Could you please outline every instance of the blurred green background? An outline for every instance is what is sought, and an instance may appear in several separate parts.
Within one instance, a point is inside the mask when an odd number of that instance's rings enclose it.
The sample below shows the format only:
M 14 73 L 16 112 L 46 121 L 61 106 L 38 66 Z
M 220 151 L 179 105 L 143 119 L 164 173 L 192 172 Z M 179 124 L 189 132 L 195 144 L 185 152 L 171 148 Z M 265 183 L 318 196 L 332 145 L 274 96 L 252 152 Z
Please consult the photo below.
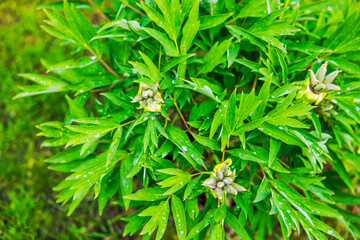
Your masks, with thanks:
M 42 11 L 35 8 L 45 0 L 1 0 L 0 5 L 0 161 L 0 239 L 115 239 L 119 234 L 121 223 L 118 219 L 122 216 L 113 215 L 118 211 L 112 211 L 114 206 L 109 206 L 102 217 L 98 216 L 96 202 L 91 199 L 86 200 L 71 217 L 67 217 L 65 208 L 56 203 L 55 193 L 50 188 L 56 185 L 62 178 L 59 174 L 49 170 L 43 160 L 55 153 L 57 149 L 40 149 L 41 138 L 36 136 L 37 131 L 35 125 L 48 121 L 57 120 L 66 114 L 66 102 L 63 95 L 57 94 L 12 100 L 18 90 L 15 86 L 26 83 L 16 75 L 20 73 L 33 72 L 42 73 L 46 70 L 40 64 L 40 58 L 55 62 L 63 60 L 69 57 L 70 50 L 64 47 L 59 47 L 60 43 L 43 31 L 40 26 L 45 17 Z

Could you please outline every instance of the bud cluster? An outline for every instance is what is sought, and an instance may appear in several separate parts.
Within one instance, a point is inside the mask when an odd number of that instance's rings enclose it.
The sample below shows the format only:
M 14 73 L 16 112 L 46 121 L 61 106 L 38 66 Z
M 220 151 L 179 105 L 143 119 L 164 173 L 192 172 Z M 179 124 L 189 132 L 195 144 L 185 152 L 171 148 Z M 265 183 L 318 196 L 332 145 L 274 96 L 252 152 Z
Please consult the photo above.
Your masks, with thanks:
M 144 83 L 140 83 L 140 85 L 138 93 L 134 98 L 132 102 L 137 102 L 141 103 L 138 109 L 144 108 L 146 110 L 144 111 L 155 112 L 160 112 L 161 110 L 161 105 L 164 101 L 162 100 L 160 92 L 158 90 L 159 82 L 154 85 L 150 87 Z
M 232 171 L 230 170 L 229 165 L 231 165 L 231 159 L 228 159 L 228 160 L 222 163 L 215 166 L 214 171 L 212 174 L 213 176 L 207 179 L 203 182 L 203 185 L 206 186 L 210 187 L 214 192 L 217 197 L 218 198 L 222 201 L 224 194 L 228 193 L 236 195 L 238 191 L 246 191 L 246 189 L 240 185 L 234 182 L 236 171 L 236 170 Z
M 340 87 L 332 83 L 336 77 L 341 71 L 335 71 L 325 76 L 326 74 L 327 66 L 328 62 L 324 62 L 315 74 L 311 69 L 307 70 L 310 72 L 310 76 L 302 83 L 303 87 L 299 90 L 297 98 L 301 98 L 301 97 L 305 96 L 308 100 L 315 101 L 315 104 L 319 104 L 325 97 L 327 93 L 334 91 L 341 90 Z

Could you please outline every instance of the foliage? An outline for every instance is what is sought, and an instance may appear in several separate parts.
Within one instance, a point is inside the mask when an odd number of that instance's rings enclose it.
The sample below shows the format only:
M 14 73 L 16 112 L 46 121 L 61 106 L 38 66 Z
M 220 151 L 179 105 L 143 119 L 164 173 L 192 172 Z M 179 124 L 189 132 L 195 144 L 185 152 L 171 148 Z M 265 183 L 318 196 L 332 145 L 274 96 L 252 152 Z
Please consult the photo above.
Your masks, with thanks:
M 42 5 L 48 18 L 44 30 L 73 48 L 74 57 L 59 63 L 42 62 L 49 74 L 44 75 L 28 73 L 20 75 L 35 84 L 21 87 L 22 91 L 15 98 L 50 93 L 64 94 L 69 107 L 63 121 L 51 121 L 39 125 L 40 135 L 49 138 L 43 142 L 42 147 L 66 147 L 63 151 L 47 159 L 52 170 L 68 173 L 67 177 L 53 189 L 59 192 L 57 201 L 68 205 L 68 215 L 72 214 L 86 196 L 90 194 L 97 199 L 101 216 L 108 201 L 113 199 L 126 210 L 130 208 L 137 211 L 122 219 L 127 222 L 123 235 L 132 235 L 138 232 L 145 240 L 155 235 L 157 240 L 163 238 L 170 224 L 174 225 L 179 239 L 224 239 L 234 233 L 245 239 L 277 236 L 280 230 L 284 239 L 288 239 L 296 233 L 311 239 L 325 239 L 329 236 L 338 239 L 358 238 L 360 234 L 358 211 L 359 198 L 359 149 L 358 134 L 360 122 L 358 92 L 360 71 L 359 62 L 360 17 L 354 1 L 303 1 L 242 1 L 156 0 L 112 2 L 107 5 L 99 1 L 90 3 L 102 18 L 95 26 L 79 10 L 81 4 L 64 1 L 64 5 Z M 328 86 L 321 86 L 327 83 L 324 67 L 313 77 L 324 60 L 329 63 L 328 69 L 344 71 Z M 327 93 L 316 99 L 308 94 L 298 94 L 305 86 L 313 95 Z

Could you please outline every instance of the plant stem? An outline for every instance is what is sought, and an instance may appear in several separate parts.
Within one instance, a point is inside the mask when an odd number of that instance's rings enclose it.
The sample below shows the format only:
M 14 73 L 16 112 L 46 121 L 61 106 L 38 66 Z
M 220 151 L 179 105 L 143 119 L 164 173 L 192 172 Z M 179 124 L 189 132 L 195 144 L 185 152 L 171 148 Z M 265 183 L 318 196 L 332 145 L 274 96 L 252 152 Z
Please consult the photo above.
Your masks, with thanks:
M 132 121 L 125 123 L 121 125 L 122 127 L 132 123 L 136 120 L 132 120 Z
M 129 5 L 129 4 L 124 2 L 124 0 L 121 0 L 122 4 L 123 3 L 125 7 L 128 7 L 138 13 L 143 16 L 147 16 L 145 14 L 131 5 Z
M 333 54 L 335 52 L 333 51 L 332 51 L 327 54 L 321 57 L 320 58 L 320 59 L 324 59 L 329 56 Z M 309 64 L 305 67 L 307 69 L 319 60 L 315 60 Z
M 178 45 L 176 40 L 175 38 L 175 42 L 174 40 L 178 54 L 179 56 L 180 54 L 180 53 Z
M 253 88 L 255 88 L 257 84 L 258 78 L 258 77 L 256 74 L 253 86 Z M 259 58 L 259 64 L 261 64 L 261 58 Z
M 91 53 L 92 54 L 95 56 L 96 56 L 97 60 L 98 58 L 99 60 L 105 68 L 109 71 L 116 77 L 119 79 L 121 79 L 120 75 L 117 74 L 103 59 L 99 56 L 89 47 L 88 48 L 88 49 Z
M 178 112 L 181 117 L 184 124 L 188 131 L 190 132 L 190 130 L 185 120 L 185 119 L 182 114 L 174 98 L 170 96 L 170 97 L 173 101 L 176 108 Z
M 99 6 L 95 4 L 92 0 L 87 0 L 91 6 L 93 6 L 105 20 L 110 21 L 111 21 L 104 13 L 99 7 Z
M 160 68 L 161 60 L 162 52 L 160 51 L 158 65 L 158 69 L 160 72 Z

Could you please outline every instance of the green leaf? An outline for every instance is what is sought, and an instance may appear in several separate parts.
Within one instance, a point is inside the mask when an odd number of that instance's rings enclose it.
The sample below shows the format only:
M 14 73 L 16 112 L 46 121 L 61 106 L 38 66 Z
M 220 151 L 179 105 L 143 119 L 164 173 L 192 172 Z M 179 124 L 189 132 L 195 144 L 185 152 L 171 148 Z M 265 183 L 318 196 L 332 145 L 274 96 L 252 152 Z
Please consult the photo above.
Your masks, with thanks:
M 167 225 L 169 213 L 170 212 L 169 205 L 168 201 L 163 201 L 157 206 L 152 206 L 148 208 L 141 212 L 138 216 L 151 216 L 151 218 L 149 222 L 143 227 L 143 229 L 140 234 L 143 235 L 143 234 L 147 234 L 151 235 L 155 230 L 158 226 L 157 236 L 156 234 L 156 239 L 161 239 L 163 236 L 165 232 Z
M 265 44 L 263 42 L 250 32 L 240 27 L 228 25 L 225 27 L 228 28 L 228 29 L 232 35 L 236 36 L 240 41 L 242 35 L 243 36 L 247 38 L 248 38 L 251 43 L 259 47 L 263 52 L 267 52 L 267 48 Z
M 147 154 L 142 150 L 140 150 L 140 149 L 136 151 L 134 155 L 133 166 L 132 170 L 130 172 L 127 177 L 131 178 L 137 174 L 140 171 L 144 164 L 147 158 Z
M 54 72 L 62 70 L 70 69 L 83 68 L 91 65 L 97 62 L 98 62 L 98 60 L 95 55 L 91 57 L 83 57 L 76 60 L 72 59 L 59 63 L 52 65 L 48 68 L 48 72 Z
M 259 202 L 265 199 L 270 192 L 270 186 L 266 178 L 264 177 L 261 183 L 257 192 L 257 194 L 253 203 Z
M 132 193 L 133 179 L 127 177 L 130 172 L 132 168 L 132 158 L 130 157 L 126 157 L 128 158 L 123 159 L 120 166 L 120 184 L 121 194 L 124 196 L 128 195 Z M 126 210 L 128 209 L 130 204 L 130 200 L 125 198 L 123 198 L 124 204 Z
M 243 227 L 239 220 L 233 215 L 231 213 L 227 212 L 225 220 L 229 225 L 238 235 L 239 236 L 244 240 L 251 240 L 250 236 L 248 234 L 244 228 Z
M 165 189 L 161 189 L 160 187 L 154 187 L 152 188 L 140 189 L 135 193 L 124 196 L 125 200 L 126 199 L 137 201 L 153 201 L 160 200 L 166 198 L 167 198 L 167 196 L 162 194 L 165 192 Z
M 223 58 L 221 58 L 225 53 L 230 46 L 231 42 L 232 42 L 232 38 L 229 39 L 224 41 L 223 41 L 220 45 L 214 44 L 210 50 L 204 57 L 205 64 L 201 67 L 197 75 L 198 75 L 212 71 L 215 67 L 217 65 L 227 60 Z
M 147 66 L 151 74 L 148 77 L 154 80 L 155 81 L 157 81 L 161 79 L 160 73 L 158 68 L 157 67 L 149 57 L 144 53 L 140 51 L 139 52 Z
M 161 70 L 163 71 L 161 72 L 166 72 L 170 70 L 172 68 L 178 64 L 179 64 L 196 55 L 197 54 L 186 54 L 188 55 L 184 55 L 173 59 L 166 63 Z
M 228 63 L 227 67 L 230 68 L 231 64 L 232 65 L 236 58 L 240 49 L 240 43 L 234 42 L 232 42 L 232 43 L 228 49 L 227 51 L 227 55 Z
M 320 138 L 321 136 L 321 132 L 322 134 L 321 128 L 321 124 L 318 117 L 314 111 L 310 111 L 310 116 L 315 128 L 316 132 L 317 133 Z
M 211 15 L 201 16 L 199 20 L 200 20 L 200 30 L 204 30 L 207 29 L 212 28 L 221 24 L 227 20 L 227 19 L 233 15 L 233 13 L 224 13 L 226 14 L 221 14 Z
M 200 144 L 210 148 L 211 149 L 216 151 L 220 151 L 221 149 L 218 142 L 212 139 L 205 137 L 192 133 L 192 135 L 196 141 L 200 143 Z
M 39 84 L 40 85 L 23 86 L 19 86 L 19 88 L 24 91 L 16 95 L 13 99 L 30 96 L 48 93 L 59 92 L 63 92 L 68 90 L 69 86 L 69 85 L 61 80 L 49 76 L 45 76 L 37 74 L 20 74 L 18 75 L 22 77 L 30 80 Z
M 353 190 L 354 188 L 352 181 L 342 162 L 337 156 L 336 154 L 332 153 L 330 153 L 330 154 L 332 161 L 330 161 L 331 164 L 338 173 L 339 174 L 341 178 L 348 187 Z
M 123 129 L 121 126 L 120 128 L 116 129 L 116 130 L 113 136 L 113 139 L 108 152 L 106 166 L 111 162 L 115 154 L 120 143 L 121 138 Z
M 233 132 L 237 124 L 236 119 L 236 112 L 237 108 L 236 103 L 236 93 L 237 89 L 235 89 L 230 97 L 229 101 L 229 105 L 227 108 L 225 104 L 224 107 L 226 107 L 227 110 L 225 114 L 225 126 L 230 134 Z
M 184 132 L 183 130 L 176 126 L 168 126 L 166 130 L 170 140 L 187 156 L 195 161 L 198 165 L 203 166 L 206 170 L 206 168 L 205 164 L 203 160 L 203 156 L 199 153 L 191 143 L 188 137 Z
M 199 0 L 194 0 L 196 1 L 192 1 L 193 3 L 188 19 L 183 28 L 183 34 L 180 45 L 180 48 L 182 55 L 186 54 L 190 49 L 192 45 L 192 43 L 199 29 L 200 25 L 200 21 L 198 20 L 199 10 Z
M 321 53 L 321 51 L 318 51 L 304 58 L 297 61 L 289 66 L 288 71 L 288 73 L 296 72 L 297 71 L 302 71 L 306 69 L 304 68 L 313 62 L 313 61 L 317 59 L 317 58 Z
M 264 122 L 260 129 L 259 130 L 268 135 L 272 137 L 280 140 L 290 145 L 300 146 L 304 147 L 305 145 L 302 141 L 298 140 L 298 138 L 293 134 L 286 130 L 282 127 L 277 127 L 268 123 Z
M 184 175 L 173 176 L 166 179 L 158 183 L 163 189 L 165 187 L 170 188 L 162 195 L 169 195 L 174 193 L 178 191 L 186 185 L 191 179 L 191 175 L 186 174 L 182 174 Z
M 270 144 L 269 159 L 268 168 L 270 168 L 273 163 L 276 159 L 276 157 L 281 145 L 281 141 L 278 140 L 273 138 L 270 138 Z
M 164 47 L 165 53 L 169 56 L 174 57 L 178 57 L 179 55 L 179 53 L 175 46 L 174 42 L 168 38 L 165 34 L 158 31 L 154 29 L 143 27 L 142 29 L 151 36 L 160 42 L 160 44 Z
M 217 223 L 213 225 L 211 225 L 210 230 L 209 236 L 210 235 L 209 239 L 212 240 L 224 240 L 225 238 L 225 231 L 222 225 L 222 223 Z
M 77 102 L 73 100 L 69 97 L 67 95 L 65 96 L 69 106 L 69 110 L 73 118 L 84 118 L 88 117 L 88 115 L 84 108 Z
M 342 236 L 338 233 L 332 228 L 326 224 L 322 221 L 316 218 L 312 218 L 317 229 L 331 236 L 332 236 L 337 239 L 342 240 L 343 240 Z
M 64 10 L 63 4 L 62 0 L 61 2 L 47 3 L 41 4 L 37 6 L 37 9 L 53 9 L 53 8 L 57 10 L 62 11 Z M 90 4 L 79 1 L 71 1 L 71 5 L 72 3 L 76 8 L 81 9 L 93 9 L 93 8 Z
M 187 88 L 198 92 L 202 94 L 211 98 L 217 102 L 221 102 L 220 101 L 217 96 L 214 95 L 213 90 L 215 86 L 209 82 L 203 79 L 199 78 L 191 78 L 191 79 L 193 82 L 185 80 L 184 81 L 190 85 L 179 85 L 176 87 L 183 88 Z
M 191 180 L 188 184 L 184 192 L 184 194 L 183 201 L 184 201 L 188 198 L 190 194 L 193 190 L 196 185 L 197 185 L 201 177 L 197 177 L 192 179 Z
M 200 232 L 208 226 L 214 217 L 214 215 L 217 209 L 213 209 L 209 211 L 208 211 L 204 218 L 195 226 L 192 228 L 188 235 L 186 239 L 191 239 L 196 236 L 197 236 L 199 232 Z
M 185 211 L 184 206 L 181 200 L 177 196 L 173 194 L 172 196 L 171 203 L 171 208 L 175 225 L 177 233 L 177 235 L 179 239 L 180 240 L 186 239 L 187 231 L 187 226 L 186 222 Z

